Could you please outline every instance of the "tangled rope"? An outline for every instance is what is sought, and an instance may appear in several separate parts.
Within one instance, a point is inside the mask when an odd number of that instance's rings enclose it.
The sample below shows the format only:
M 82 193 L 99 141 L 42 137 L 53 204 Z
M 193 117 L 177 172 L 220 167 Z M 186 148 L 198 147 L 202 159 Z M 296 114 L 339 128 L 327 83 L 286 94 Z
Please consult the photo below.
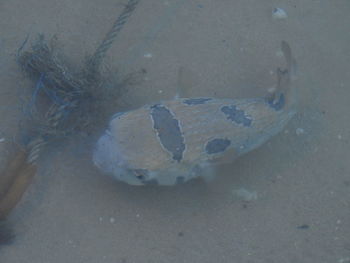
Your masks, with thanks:
M 74 128 L 80 126 L 76 122 L 85 122 L 83 116 L 73 116 L 80 112 L 84 115 L 88 115 L 85 111 L 84 105 L 89 105 L 91 97 L 91 88 L 100 81 L 99 76 L 100 66 L 104 57 L 126 22 L 138 4 L 139 0 L 129 0 L 127 4 L 105 37 L 92 56 L 82 74 L 78 75 L 72 74 L 66 66 L 58 58 L 55 52 L 55 47 L 47 44 L 42 35 L 32 47 L 32 51 L 21 52 L 28 38 L 24 42 L 18 51 L 18 61 L 28 75 L 38 80 L 29 107 L 29 116 L 32 117 L 31 121 L 36 128 L 35 135 L 26 146 L 25 151 L 19 150 L 10 161 L 2 176 L 0 178 L 0 245 L 12 239 L 12 233 L 7 231 L 1 220 L 4 220 L 17 204 L 29 185 L 37 170 L 37 162 L 43 149 L 52 139 L 57 137 L 61 134 L 66 135 L 66 126 Z M 37 120 L 32 116 L 32 108 L 36 106 L 38 94 L 43 90 L 49 98 L 51 103 L 48 107 L 46 114 Z M 72 123 L 65 117 L 73 114 Z
M 24 54 L 21 60 L 25 70 L 32 73 L 33 71 L 41 77 L 45 75 L 43 81 L 45 86 L 54 93 L 61 95 L 60 97 L 65 103 L 58 104 L 54 102 L 45 116 L 45 132 L 40 134 L 32 140 L 27 146 L 28 155 L 27 162 L 30 164 L 35 164 L 40 155 L 41 150 L 48 144 L 47 135 L 52 131 L 59 131 L 65 115 L 67 111 L 70 112 L 79 106 L 79 102 L 87 91 L 86 87 L 91 85 L 94 81 L 97 74 L 99 74 L 100 66 L 109 48 L 110 48 L 125 24 L 137 6 L 140 0 L 129 0 L 109 31 L 103 40 L 89 60 L 86 66 L 85 79 L 81 80 L 69 74 L 69 70 L 61 63 L 46 44 L 41 43 L 33 48 L 32 54 Z

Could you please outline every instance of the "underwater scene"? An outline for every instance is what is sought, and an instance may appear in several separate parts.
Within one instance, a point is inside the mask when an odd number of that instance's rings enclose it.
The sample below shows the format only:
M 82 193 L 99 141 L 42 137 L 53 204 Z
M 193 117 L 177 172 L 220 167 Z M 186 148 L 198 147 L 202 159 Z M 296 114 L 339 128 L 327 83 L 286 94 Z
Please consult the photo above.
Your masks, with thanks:
M 0 251 L 0 262 L 53 262 L 170 263 L 174 262 L 205 263 L 337 262 L 350 263 L 350 161 L 350 119 L 349 115 L 350 81 L 350 33 L 350 2 L 344 0 L 326 1 L 161 0 L 73 1 L 13 0 L 0 3 Z

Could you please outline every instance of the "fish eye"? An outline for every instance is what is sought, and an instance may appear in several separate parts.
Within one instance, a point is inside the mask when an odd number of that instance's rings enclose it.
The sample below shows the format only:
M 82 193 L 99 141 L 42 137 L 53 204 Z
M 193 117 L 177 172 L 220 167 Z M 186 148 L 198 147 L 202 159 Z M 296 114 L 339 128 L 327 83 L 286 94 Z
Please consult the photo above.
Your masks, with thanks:
M 146 180 L 148 176 L 148 171 L 145 169 L 134 169 L 133 171 L 132 169 L 134 176 L 135 174 L 136 178 L 142 181 Z
M 135 175 L 138 179 L 142 181 L 145 180 L 145 176 L 143 175 Z

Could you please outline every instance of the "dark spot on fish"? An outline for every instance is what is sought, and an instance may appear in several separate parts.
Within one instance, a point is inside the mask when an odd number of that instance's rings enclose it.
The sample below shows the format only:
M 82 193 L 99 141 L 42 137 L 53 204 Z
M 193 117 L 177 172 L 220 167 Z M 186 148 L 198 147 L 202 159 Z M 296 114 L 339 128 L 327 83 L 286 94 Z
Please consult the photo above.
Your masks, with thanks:
M 279 94 L 279 99 L 278 97 L 276 101 L 276 98 L 274 96 L 270 98 L 267 99 L 267 102 L 271 108 L 275 109 L 276 111 L 280 110 L 284 107 L 285 103 L 285 98 L 284 94 Z M 277 94 L 276 96 L 278 96 Z
M 153 179 L 149 180 L 145 180 L 144 179 L 143 184 L 148 185 L 158 185 L 159 183 L 157 179 Z
M 190 98 L 192 99 L 187 99 L 183 101 L 186 104 L 191 105 L 195 105 L 204 104 L 208 101 L 212 99 L 210 98 Z
M 308 229 L 310 226 L 306 224 L 302 225 L 301 225 L 296 228 L 298 229 Z
M 165 106 L 157 104 L 151 107 L 152 111 L 151 110 L 151 114 L 154 124 L 154 128 L 157 132 L 158 136 L 163 147 L 171 153 L 173 159 L 179 162 L 182 160 L 183 154 L 185 148 L 184 139 L 177 119 L 175 119 L 173 115 Z
M 243 110 L 239 110 L 235 105 L 230 105 L 232 106 L 223 106 L 221 109 L 222 112 L 226 115 L 229 120 L 233 121 L 238 124 L 242 124 L 244 126 L 250 126 L 252 121 L 245 113 Z
M 184 236 L 184 233 L 182 232 L 178 232 L 178 236 L 180 237 Z
M 185 177 L 181 176 L 178 176 L 176 179 L 176 184 L 183 184 L 185 181 Z
M 227 147 L 231 144 L 231 141 L 227 139 L 221 139 L 217 138 L 219 139 L 214 139 L 208 142 L 205 149 L 208 154 L 212 154 L 219 153 L 225 151 Z

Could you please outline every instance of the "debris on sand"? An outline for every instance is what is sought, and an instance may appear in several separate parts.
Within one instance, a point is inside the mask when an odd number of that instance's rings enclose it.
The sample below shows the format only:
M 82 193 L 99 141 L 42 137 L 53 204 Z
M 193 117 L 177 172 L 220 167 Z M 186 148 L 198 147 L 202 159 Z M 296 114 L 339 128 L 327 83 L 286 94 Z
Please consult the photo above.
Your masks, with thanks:
M 272 17 L 275 19 L 286 19 L 288 17 L 286 12 L 281 8 L 280 8 L 277 7 L 273 9 L 272 13 Z

